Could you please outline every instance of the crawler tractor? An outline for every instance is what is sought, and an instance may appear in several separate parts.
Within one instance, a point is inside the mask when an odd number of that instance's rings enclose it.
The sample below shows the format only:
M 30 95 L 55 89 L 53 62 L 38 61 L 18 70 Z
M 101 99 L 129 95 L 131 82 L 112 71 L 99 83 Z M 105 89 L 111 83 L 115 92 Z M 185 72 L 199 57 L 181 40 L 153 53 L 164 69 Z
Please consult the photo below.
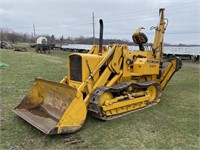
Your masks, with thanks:
M 146 50 L 144 44 L 147 43 L 147 36 L 141 32 L 142 28 L 138 28 L 132 37 L 135 44 L 139 44 L 139 50 L 134 51 L 130 51 L 127 45 L 112 44 L 107 47 L 103 45 L 103 21 L 100 19 L 100 32 L 99 45 L 94 45 L 90 51 L 86 54 L 77 53 L 73 53 L 68 56 L 68 75 L 63 78 L 60 83 L 45 80 L 40 78 L 36 78 L 34 85 L 24 98 L 19 105 L 14 108 L 13 111 L 22 118 L 46 134 L 55 134 L 72 133 L 77 131 L 84 125 L 88 111 L 94 116 L 102 120 L 111 120 L 135 111 L 143 109 L 154 105 L 160 102 L 161 95 L 168 82 L 175 72 L 181 68 L 182 63 L 178 58 L 174 57 L 167 61 L 163 61 L 163 47 L 164 43 L 163 39 L 166 28 L 166 20 L 164 17 L 164 10 L 163 8 L 159 10 L 160 21 L 155 28 L 155 38 L 151 50 Z

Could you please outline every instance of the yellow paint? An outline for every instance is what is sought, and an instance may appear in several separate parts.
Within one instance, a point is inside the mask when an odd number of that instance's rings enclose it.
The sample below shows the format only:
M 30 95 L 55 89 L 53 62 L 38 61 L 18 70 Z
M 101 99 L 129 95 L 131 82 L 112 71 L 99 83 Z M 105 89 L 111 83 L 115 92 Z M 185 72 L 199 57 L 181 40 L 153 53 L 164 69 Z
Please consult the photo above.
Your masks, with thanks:
M 87 113 L 87 109 L 92 92 L 97 88 L 103 86 L 112 86 L 122 82 L 139 82 L 154 81 L 158 83 L 142 89 L 130 87 L 116 94 L 110 92 L 106 92 L 101 95 L 98 104 L 102 108 L 104 115 L 108 116 L 115 115 L 147 107 L 152 103 L 157 103 L 160 101 L 161 93 L 161 89 L 164 89 L 170 79 L 176 70 L 176 59 L 172 59 L 159 78 L 158 77 L 162 60 L 163 46 L 163 40 L 165 28 L 164 15 L 164 9 L 160 9 L 160 21 L 155 30 L 156 32 L 152 50 L 140 51 L 142 50 L 130 51 L 127 45 L 111 44 L 107 50 L 106 46 L 102 46 L 102 53 L 100 56 L 98 51 L 99 47 L 98 45 L 94 45 L 90 51 L 86 54 L 74 53 L 68 56 L 68 75 L 66 76 L 58 83 L 41 79 L 36 79 L 35 83 L 32 89 L 30 90 L 22 101 L 14 110 L 17 114 L 45 133 L 48 134 L 73 133 L 80 129 L 85 121 Z M 41 112 L 42 116 L 46 121 L 40 122 L 41 116 L 39 117 L 30 110 L 34 109 L 38 112 Z M 139 37 L 141 28 L 139 28 L 135 34 Z M 78 59 L 82 63 L 77 63 L 77 60 L 71 60 L 71 57 Z M 76 75 L 81 75 L 80 78 L 76 79 Z M 70 67 L 75 63 L 74 68 Z M 40 110 L 41 106 L 45 110 Z M 48 122 L 52 123 L 52 127 Z M 77 68 L 76 65 L 80 65 Z

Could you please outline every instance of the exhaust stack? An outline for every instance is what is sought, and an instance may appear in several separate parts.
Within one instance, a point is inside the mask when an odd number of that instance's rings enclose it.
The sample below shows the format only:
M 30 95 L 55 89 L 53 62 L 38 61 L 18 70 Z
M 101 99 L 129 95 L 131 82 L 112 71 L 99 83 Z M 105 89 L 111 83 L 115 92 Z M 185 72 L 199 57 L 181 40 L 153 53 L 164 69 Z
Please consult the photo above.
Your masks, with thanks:
M 103 37 L 103 21 L 101 18 L 99 21 L 100 25 L 100 29 L 99 40 L 99 55 L 103 54 L 102 53 Z

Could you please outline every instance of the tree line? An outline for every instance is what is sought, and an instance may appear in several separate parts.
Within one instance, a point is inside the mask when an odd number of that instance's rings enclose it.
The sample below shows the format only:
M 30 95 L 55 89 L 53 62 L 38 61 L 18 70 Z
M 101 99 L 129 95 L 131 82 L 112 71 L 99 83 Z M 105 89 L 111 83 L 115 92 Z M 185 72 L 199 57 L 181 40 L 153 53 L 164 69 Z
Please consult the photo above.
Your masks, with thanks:
M 12 43 L 36 43 L 36 40 L 37 38 L 42 36 L 47 38 L 47 41 L 52 44 L 52 43 L 55 44 L 98 44 L 99 40 L 98 38 L 95 38 L 95 43 L 93 43 L 93 37 L 86 37 L 82 36 L 76 37 L 66 37 L 66 38 L 62 36 L 63 37 L 55 37 L 54 35 L 44 34 L 39 35 L 35 36 L 33 34 L 25 33 L 16 32 L 11 30 L 7 28 L 0 28 L 1 33 L 0 38 L 1 41 L 6 41 Z M 123 44 L 127 44 L 131 45 L 134 43 L 127 40 L 113 39 L 104 39 L 103 45 L 104 44 L 114 43 Z
M 47 38 L 49 44 L 61 44 L 59 45 L 67 44 L 88 44 L 90 45 L 99 43 L 99 39 L 97 38 L 95 38 L 95 43 L 93 43 L 93 37 L 86 37 L 82 36 L 76 37 L 60 37 L 59 38 L 54 36 L 55 35 L 43 34 L 34 36 L 33 34 L 16 32 L 11 30 L 12 29 L 4 28 L 0 28 L 0 41 L 6 41 L 12 43 L 32 43 L 30 44 L 36 43 L 36 40 L 37 38 L 42 36 Z M 132 41 L 117 39 L 104 39 L 103 42 L 103 44 L 107 45 L 111 43 L 126 44 L 131 45 L 135 45 Z M 165 43 L 165 46 L 200 46 L 198 45 L 188 45 L 181 43 L 176 45 L 172 45 L 168 43 Z M 152 45 L 152 43 L 147 43 L 148 46 Z

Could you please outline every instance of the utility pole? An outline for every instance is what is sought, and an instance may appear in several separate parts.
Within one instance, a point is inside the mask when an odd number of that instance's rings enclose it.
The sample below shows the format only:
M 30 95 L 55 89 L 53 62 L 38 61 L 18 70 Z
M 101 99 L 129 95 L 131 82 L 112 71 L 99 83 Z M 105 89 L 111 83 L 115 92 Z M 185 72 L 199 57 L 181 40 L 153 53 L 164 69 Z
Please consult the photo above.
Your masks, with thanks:
M 33 28 L 34 38 L 36 36 L 35 29 L 35 24 L 33 22 Z
M 92 14 L 93 26 L 93 45 L 95 45 L 95 31 L 94 18 L 94 11 Z

